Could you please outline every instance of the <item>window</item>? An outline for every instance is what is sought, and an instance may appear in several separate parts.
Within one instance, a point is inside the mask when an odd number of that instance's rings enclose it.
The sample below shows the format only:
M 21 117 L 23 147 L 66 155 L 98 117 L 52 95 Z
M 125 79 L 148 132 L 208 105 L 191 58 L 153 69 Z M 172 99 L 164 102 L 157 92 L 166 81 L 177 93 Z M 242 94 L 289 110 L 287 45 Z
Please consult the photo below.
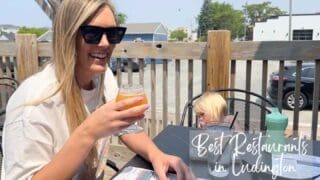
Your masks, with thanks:
M 314 69 L 315 71 L 314 67 L 309 67 L 307 68 L 303 68 L 302 71 L 302 77 L 309 78 L 314 78 L 314 72 L 315 74 Z
M 313 40 L 313 30 L 293 30 L 293 40 Z

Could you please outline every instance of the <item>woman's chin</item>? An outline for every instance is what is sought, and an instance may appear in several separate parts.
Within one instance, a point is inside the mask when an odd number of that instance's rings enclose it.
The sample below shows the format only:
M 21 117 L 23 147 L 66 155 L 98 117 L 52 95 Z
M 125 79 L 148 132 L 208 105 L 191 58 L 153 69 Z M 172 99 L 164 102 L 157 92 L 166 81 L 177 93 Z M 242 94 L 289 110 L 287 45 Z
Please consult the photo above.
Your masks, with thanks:
M 106 65 L 102 66 L 104 65 L 94 65 L 94 67 L 92 67 L 92 70 L 96 73 L 100 73 L 98 74 L 103 73 L 106 71 Z

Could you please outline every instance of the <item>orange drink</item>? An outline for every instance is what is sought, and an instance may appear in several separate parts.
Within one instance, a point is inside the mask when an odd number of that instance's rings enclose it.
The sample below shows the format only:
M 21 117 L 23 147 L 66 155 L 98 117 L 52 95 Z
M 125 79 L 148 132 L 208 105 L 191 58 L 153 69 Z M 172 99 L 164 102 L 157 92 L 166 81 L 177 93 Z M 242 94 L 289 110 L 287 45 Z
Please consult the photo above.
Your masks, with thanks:
M 116 98 L 116 102 L 126 99 L 135 97 L 142 96 L 143 98 L 143 100 L 128 106 L 124 108 L 124 110 L 127 109 L 137 106 L 145 104 L 147 104 L 147 98 L 145 94 L 142 86 L 140 85 L 135 84 L 133 85 L 125 84 L 127 85 L 122 85 L 119 90 L 119 92 Z
M 120 91 L 116 98 L 116 102 L 126 99 L 135 97 L 140 96 L 144 97 L 143 98 L 143 100 L 139 102 L 133 104 L 124 108 L 124 109 L 128 109 L 133 107 L 145 104 L 147 104 L 147 98 L 145 94 L 145 93 L 136 94 L 132 93 L 120 93 Z

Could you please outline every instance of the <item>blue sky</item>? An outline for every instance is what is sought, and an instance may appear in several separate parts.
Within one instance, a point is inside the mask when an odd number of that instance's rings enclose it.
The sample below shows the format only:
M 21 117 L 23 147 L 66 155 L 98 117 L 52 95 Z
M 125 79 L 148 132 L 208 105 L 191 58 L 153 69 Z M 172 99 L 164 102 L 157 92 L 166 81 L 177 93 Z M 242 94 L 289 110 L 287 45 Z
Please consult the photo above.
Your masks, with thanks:
M 125 13 L 128 17 L 127 22 L 161 22 L 170 29 L 182 26 L 192 28 L 196 27 L 195 17 L 199 14 L 203 0 L 113 0 L 114 3 L 118 11 Z M 10 24 L 22 26 L 22 25 L 30 27 L 50 27 L 51 23 L 49 19 L 42 11 L 35 1 L 36 0 L 1 0 L 0 13 L 0 24 Z M 320 12 L 320 0 L 292 0 L 293 4 L 293 13 L 311 13 Z M 231 3 L 235 9 L 242 9 L 242 5 L 248 2 L 248 4 L 257 3 L 261 3 L 268 0 L 214 0 L 215 1 Z M 273 6 L 277 6 L 281 9 L 288 12 L 289 6 L 289 0 L 270 0 Z

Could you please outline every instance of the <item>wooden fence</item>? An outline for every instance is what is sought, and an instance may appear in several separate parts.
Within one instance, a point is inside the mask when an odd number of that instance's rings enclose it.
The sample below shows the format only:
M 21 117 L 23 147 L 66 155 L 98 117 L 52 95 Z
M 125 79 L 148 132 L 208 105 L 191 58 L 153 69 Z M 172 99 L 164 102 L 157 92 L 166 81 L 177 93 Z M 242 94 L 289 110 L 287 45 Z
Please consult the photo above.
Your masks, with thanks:
M 315 63 L 316 69 L 315 74 L 314 99 L 319 99 L 320 67 L 320 41 L 314 41 L 244 42 L 230 42 L 230 32 L 226 31 L 208 31 L 208 42 L 182 43 L 172 43 L 162 42 L 146 43 L 138 42 L 123 42 L 116 47 L 113 54 L 113 58 L 117 59 L 118 64 L 117 75 L 117 79 L 119 84 L 127 82 L 138 82 L 144 85 L 148 90 L 147 94 L 151 105 L 151 108 L 145 121 L 141 122 L 147 133 L 152 137 L 169 124 L 176 124 L 180 121 L 181 113 L 181 109 L 185 102 L 198 93 L 209 89 L 229 87 L 235 87 L 239 84 L 243 84 L 246 90 L 252 91 L 256 84 L 252 84 L 252 80 L 257 76 L 261 76 L 261 84 L 258 93 L 267 98 L 268 73 L 268 64 L 272 63 L 276 63 L 280 72 L 280 78 L 278 89 L 278 97 L 282 97 L 283 82 L 281 78 L 283 76 L 284 66 L 288 61 L 295 63 L 297 66 L 295 94 L 300 94 L 301 78 L 301 70 L 302 62 L 307 61 L 311 61 Z M 52 56 L 51 43 L 45 42 L 37 42 L 34 35 L 16 35 L 16 42 L 0 42 L 0 56 L 2 59 L 2 76 L 10 76 L 14 75 L 20 82 L 38 70 L 42 60 Z M 319 101 L 313 101 L 312 122 L 308 122 L 312 125 L 311 136 L 315 140 L 317 136 L 318 115 Z M 299 129 L 299 115 L 300 111 L 296 108 L 293 115 L 293 122 L 292 129 L 298 131 Z M 129 71 L 125 73 L 121 72 L 120 67 L 120 62 L 123 57 L 129 59 Z M 138 60 L 140 68 L 138 75 L 131 70 L 133 60 Z M 257 68 L 255 64 L 257 61 L 261 70 L 258 74 L 251 74 Z M 282 110 L 282 98 L 278 98 L 278 106 Z M 151 63 L 145 68 L 145 61 L 151 58 Z M 236 79 L 243 74 L 245 78 L 241 80 Z M 157 59 L 161 59 L 163 64 L 157 64 Z M 238 64 L 245 64 L 240 70 Z M 167 109 L 172 105 L 171 100 L 174 104 L 172 109 Z M 199 76 L 201 80 L 194 81 Z M 185 66 L 187 72 L 183 72 Z M 12 62 L 14 67 L 10 68 Z

